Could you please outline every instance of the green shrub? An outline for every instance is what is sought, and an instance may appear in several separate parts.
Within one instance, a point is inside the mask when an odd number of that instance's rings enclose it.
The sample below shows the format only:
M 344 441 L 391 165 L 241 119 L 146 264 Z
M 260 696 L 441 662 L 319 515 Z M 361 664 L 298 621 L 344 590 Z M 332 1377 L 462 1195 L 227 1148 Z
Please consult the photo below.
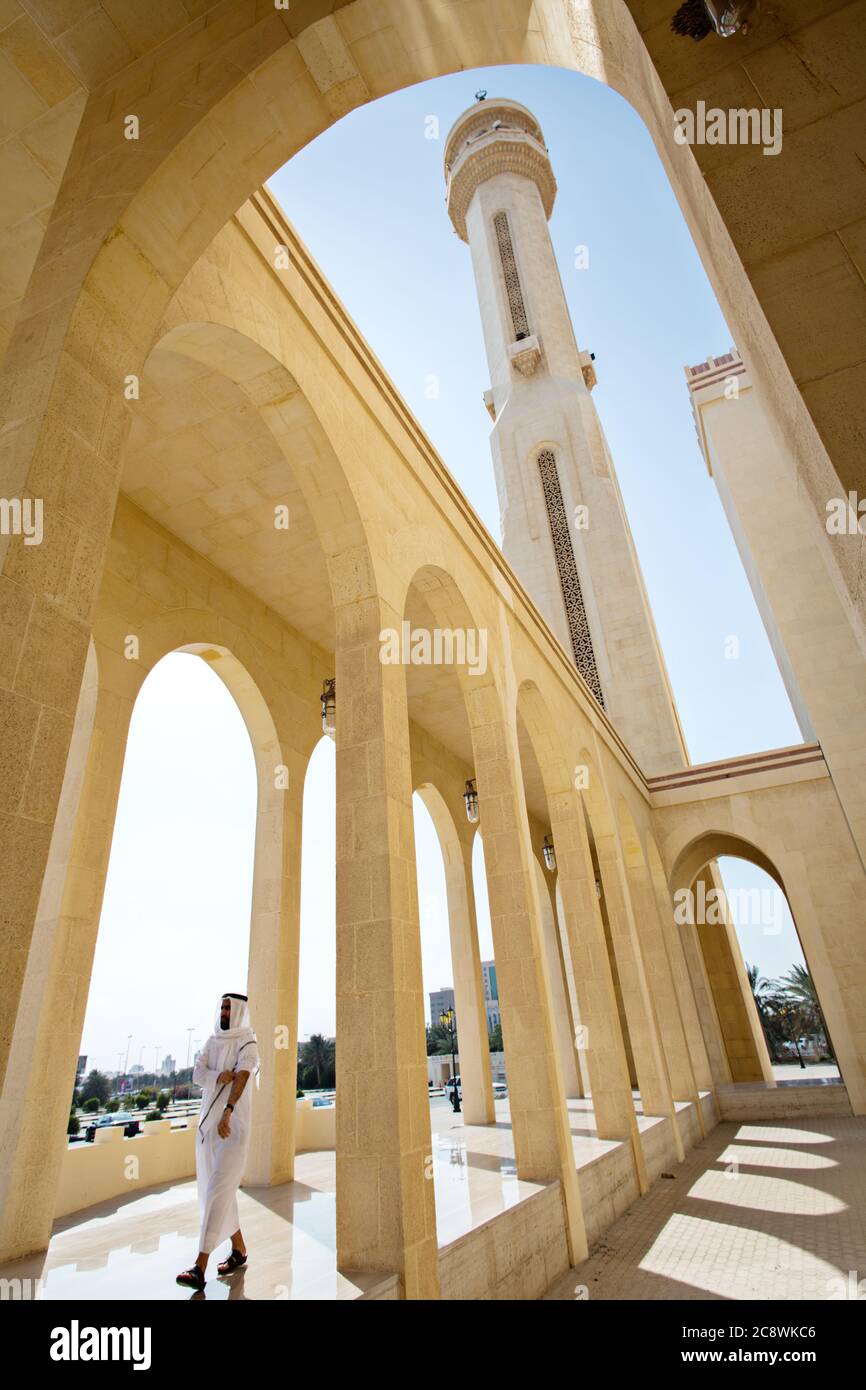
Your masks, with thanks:
M 100 1102 L 98 1096 L 93 1096 L 85 1100 L 81 1108 L 86 1114 L 96 1114 L 100 1109 Z
M 67 1132 L 68 1137 L 76 1135 L 80 1132 L 80 1123 L 76 1114 L 71 1109 L 68 1121 Z

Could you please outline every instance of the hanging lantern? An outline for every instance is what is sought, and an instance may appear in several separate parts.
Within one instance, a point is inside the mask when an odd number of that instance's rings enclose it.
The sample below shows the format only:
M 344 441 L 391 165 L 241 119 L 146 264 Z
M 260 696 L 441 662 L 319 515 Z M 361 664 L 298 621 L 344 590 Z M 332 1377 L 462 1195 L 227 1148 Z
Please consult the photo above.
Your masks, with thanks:
M 550 835 L 545 835 L 542 846 L 542 851 L 546 868 L 552 872 L 556 869 L 556 859 L 554 845 L 553 841 Z
M 714 30 L 721 38 L 730 38 L 738 33 L 747 34 L 753 26 L 753 22 L 757 17 L 759 0 L 684 0 L 672 18 L 671 30 L 678 35 L 700 41 Z
M 466 810 L 467 820 L 473 824 L 477 823 L 479 819 L 478 798 L 476 786 L 474 779 L 468 779 L 465 785 L 464 799 Z
M 333 738 L 336 730 L 336 712 L 335 677 L 324 680 L 321 698 L 322 710 L 322 723 L 323 731 Z

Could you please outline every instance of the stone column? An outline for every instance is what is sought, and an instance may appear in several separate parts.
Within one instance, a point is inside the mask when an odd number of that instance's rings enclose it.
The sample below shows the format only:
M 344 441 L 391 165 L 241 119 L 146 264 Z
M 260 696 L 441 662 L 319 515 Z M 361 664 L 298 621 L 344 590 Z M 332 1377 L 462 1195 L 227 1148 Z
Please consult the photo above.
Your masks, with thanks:
M 614 833 L 600 835 L 596 830 L 596 845 L 603 892 L 605 897 L 611 934 L 637 1074 L 644 1114 L 670 1116 L 674 1140 L 680 1159 L 684 1156 L 659 1029 L 629 895 L 621 849 Z
M 0 497 L 38 499 L 43 505 L 43 536 L 34 546 L 22 535 L 0 536 L 0 726 L 3 730 L 0 806 L 0 882 L 3 886 L 4 1005 L 0 1027 L 0 1084 L 5 1072 L 28 962 L 91 632 L 91 623 L 116 501 L 126 419 L 117 356 L 122 334 L 108 334 L 98 343 L 103 314 L 85 305 L 75 321 L 72 348 L 58 353 L 55 344 L 64 333 L 67 301 L 53 313 L 51 334 L 35 320 L 13 338 L 0 385 L 0 415 L 5 425 L 0 451 Z M 135 351 L 122 357 L 130 372 L 141 359 Z
M 556 911 L 555 890 L 556 878 L 535 860 L 543 938 L 548 968 L 556 1043 L 566 1097 L 583 1097 L 576 1049 L 576 1025 L 572 1015 Z
M 698 1018 L 706 1050 L 713 1087 L 732 1083 L 732 1075 L 721 1026 L 703 952 L 697 934 L 695 923 L 687 922 L 676 928 L 681 933 L 680 938 L 689 978 L 693 988 Z
M 512 1124 L 519 1177 L 527 1179 L 559 1179 L 563 1193 L 571 1264 L 586 1257 L 588 1248 L 560 1066 L 555 1043 L 551 994 L 544 957 L 537 892 L 532 867 L 527 814 L 523 796 L 516 730 L 508 729 L 500 715 L 498 693 L 489 685 L 467 693 L 467 707 L 472 731 L 498 985 Z
M 646 864 L 626 864 L 627 881 L 639 936 L 648 986 L 654 1007 L 662 1042 L 673 1100 L 693 1101 L 700 1119 L 700 1104 L 680 1012 L 679 1003 L 664 942 L 658 911 Z
M 407 1299 L 438 1298 L 438 1261 L 412 806 L 412 786 L 404 668 L 379 662 L 379 633 L 384 627 L 399 631 L 401 616 L 373 596 L 337 609 L 336 685 L 337 699 L 337 976 L 336 980 L 337 1076 L 337 1254 L 339 1267 L 394 1271 L 400 1275 Z
M 690 977 L 683 940 L 673 915 L 673 901 L 654 842 L 650 840 L 648 847 L 650 861 L 650 879 L 683 1027 L 696 1086 L 700 1092 L 712 1089 L 715 1079 L 699 1014 L 696 990 Z M 707 1017 L 708 1030 L 713 1027 L 713 1018 Z M 716 1047 L 720 1049 L 720 1038 L 716 1038 Z
M 457 1022 L 463 1115 L 465 1124 L 493 1124 L 495 1119 L 486 1013 L 472 878 L 472 838 L 463 836 L 456 846 L 443 847 Z
M 255 750 L 259 785 L 249 959 L 248 985 L 261 1062 L 260 1092 L 256 1095 L 245 1184 L 274 1185 L 293 1180 L 296 1137 L 302 811 L 306 758 L 289 750 L 288 736 L 283 743 L 284 751 Z M 288 787 L 275 792 L 276 764 L 287 758 Z
M 143 672 L 120 657 L 113 658 L 112 677 L 98 688 L 95 658 L 91 659 L 79 702 L 69 762 L 63 785 L 10 1054 L 10 1065 L 0 1105 L 0 1259 L 11 1259 L 47 1247 L 51 1232 L 84 1019 L 123 764 L 129 720 Z
M 620 1028 L 614 984 L 595 882 L 591 853 L 583 812 L 575 792 L 569 791 L 548 796 L 552 833 L 556 849 L 559 883 L 580 1014 L 583 1046 L 590 1076 L 592 1105 L 599 1138 L 625 1140 L 630 1143 L 640 1190 L 644 1193 L 649 1185 L 637 1125 L 623 1037 Z

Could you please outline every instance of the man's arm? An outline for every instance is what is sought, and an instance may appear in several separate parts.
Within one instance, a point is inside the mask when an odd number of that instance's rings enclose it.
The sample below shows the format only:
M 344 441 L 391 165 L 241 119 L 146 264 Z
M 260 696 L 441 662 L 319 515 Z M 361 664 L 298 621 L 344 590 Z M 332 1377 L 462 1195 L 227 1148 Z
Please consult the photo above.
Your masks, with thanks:
M 227 1103 L 234 1106 L 242 1094 L 250 1074 L 249 1070 L 243 1070 L 235 1073 L 232 1088 Z
M 249 1070 L 235 1072 L 232 1087 L 218 1126 L 218 1134 L 223 1138 L 227 1138 L 230 1133 L 230 1119 L 233 1112 L 233 1108 L 242 1094 L 250 1074 Z
M 200 1053 L 194 1065 L 192 1076 L 193 1083 L 201 1087 L 208 1081 L 217 1078 L 217 1071 L 209 1066 L 207 1046 Z

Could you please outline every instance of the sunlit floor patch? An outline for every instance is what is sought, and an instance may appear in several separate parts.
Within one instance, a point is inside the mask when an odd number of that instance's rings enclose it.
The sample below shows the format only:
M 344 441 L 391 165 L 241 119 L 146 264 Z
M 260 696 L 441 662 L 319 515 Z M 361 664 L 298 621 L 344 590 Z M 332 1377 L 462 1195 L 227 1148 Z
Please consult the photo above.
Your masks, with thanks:
M 826 1117 L 812 1123 L 722 1124 L 686 1155 L 684 1163 L 670 1166 L 673 1180 L 658 1182 L 593 1244 L 589 1258 L 554 1284 L 544 1297 L 574 1302 L 582 1284 L 590 1300 L 833 1300 L 857 1297 L 866 1264 L 866 1117 Z M 732 1157 L 743 1166 L 732 1169 Z
M 753 1168 L 788 1169 L 794 1171 L 813 1171 L 836 1167 L 836 1161 L 822 1153 L 811 1153 L 801 1150 L 745 1144 L 738 1147 L 736 1142 L 726 1148 L 717 1161 L 721 1166 L 735 1162 L 742 1166 Z
M 671 1217 L 639 1264 L 638 1270 L 731 1300 L 766 1298 L 766 1271 L 773 1270 L 790 1290 L 786 1297 L 802 1299 L 805 1280 L 811 1288 L 828 1287 L 840 1272 L 831 1262 L 773 1234 L 745 1225 L 725 1224 L 721 1230 L 716 1220 L 691 1217 L 680 1212 Z
M 847 1210 L 846 1203 L 834 1196 L 800 1180 L 752 1173 L 733 1167 L 728 1171 L 707 1171 L 689 1189 L 688 1196 L 693 1199 L 704 1200 L 767 1212 L 794 1213 L 800 1217 L 833 1215 Z

